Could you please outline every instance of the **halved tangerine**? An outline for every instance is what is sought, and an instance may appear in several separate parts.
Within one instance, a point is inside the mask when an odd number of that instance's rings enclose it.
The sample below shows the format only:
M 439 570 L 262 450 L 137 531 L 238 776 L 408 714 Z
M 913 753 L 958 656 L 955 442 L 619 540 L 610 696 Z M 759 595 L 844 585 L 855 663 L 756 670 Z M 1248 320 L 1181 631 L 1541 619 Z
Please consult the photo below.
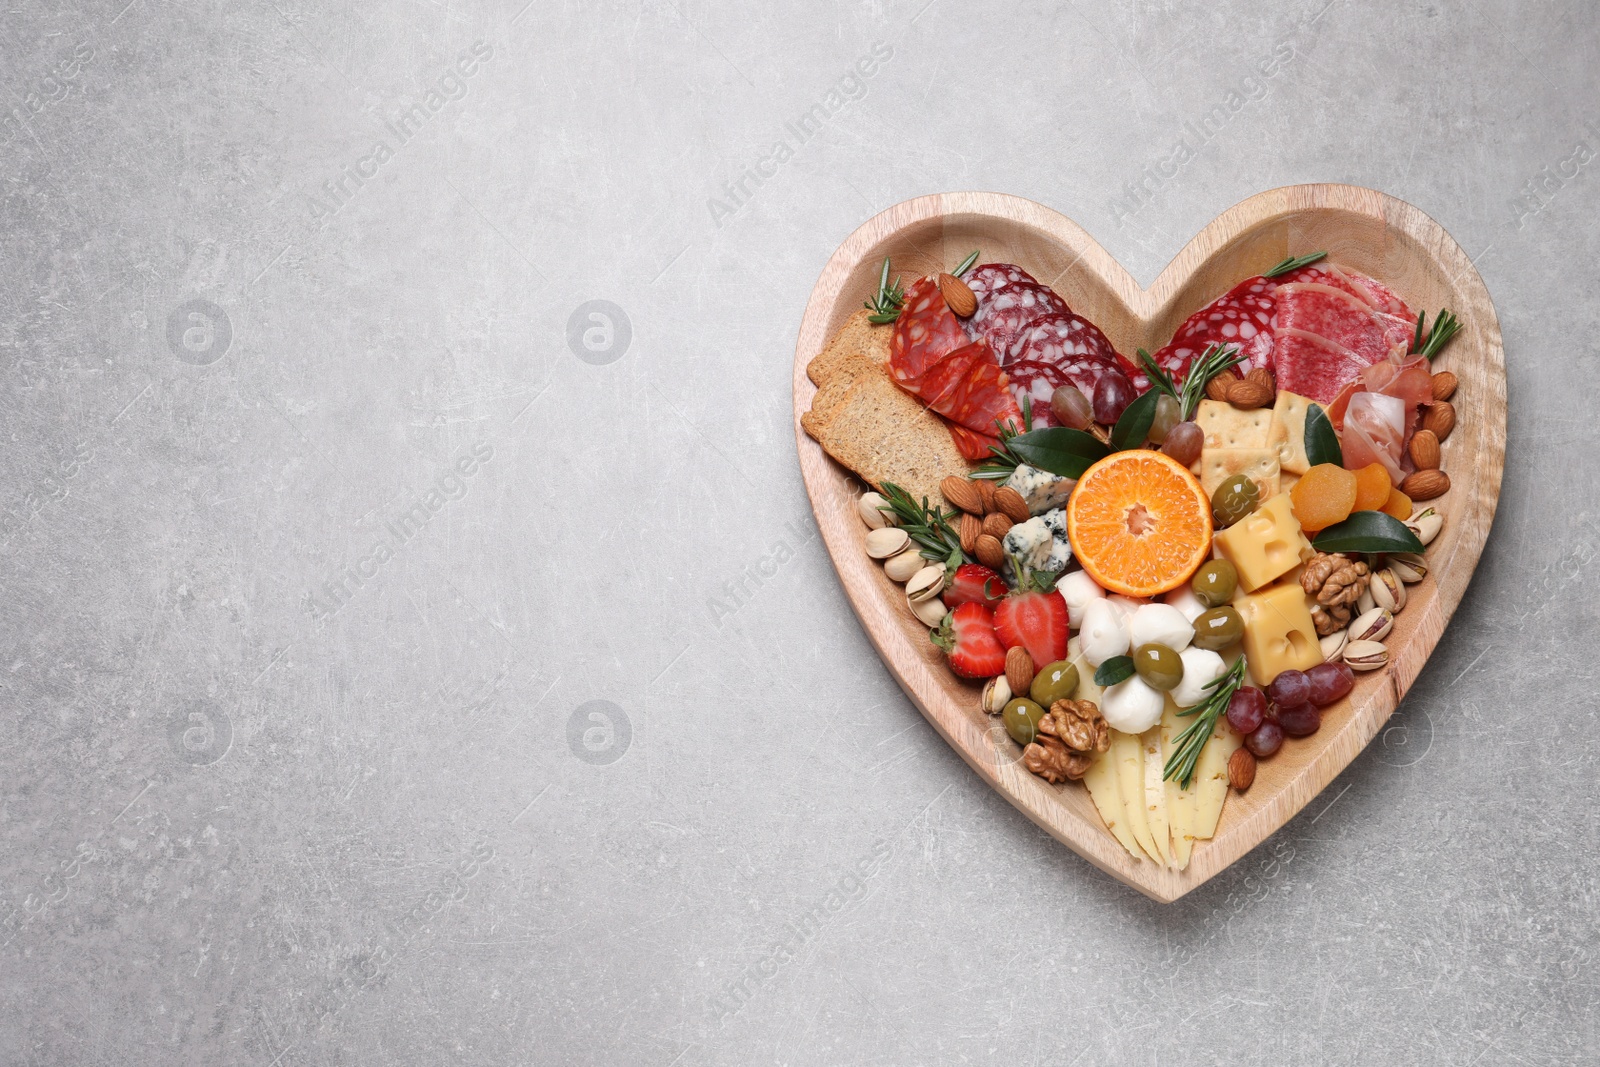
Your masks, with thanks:
M 1185 467 L 1163 453 L 1146 449 L 1119 451 L 1093 464 L 1078 481 L 1066 507 L 1067 530 L 1074 554 L 1088 574 L 1104 588 L 1133 597 L 1148 597 L 1171 590 L 1188 580 L 1211 554 L 1213 527 L 1210 502 L 1196 478 Z

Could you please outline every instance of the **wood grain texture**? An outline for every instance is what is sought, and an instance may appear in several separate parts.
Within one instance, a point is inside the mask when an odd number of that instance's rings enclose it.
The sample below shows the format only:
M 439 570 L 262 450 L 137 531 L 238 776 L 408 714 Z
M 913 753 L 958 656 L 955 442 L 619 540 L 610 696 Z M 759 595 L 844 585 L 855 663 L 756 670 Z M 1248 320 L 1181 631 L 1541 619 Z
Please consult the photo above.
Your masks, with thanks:
M 1504 360 L 1498 323 L 1486 288 L 1465 252 L 1436 222 L 1415 207 L 1373 190 L 1322 183 L 1281 188 L 1251 197 L 1223 213 L 1195 237 L 1145 291 L 1086 231 L 1051 209 L 1020 198 L 986 192 L 924 196 L 892 207 L 858 228 L 831 257 L 812 294 L 799 331 L 794 368 L 794 412 L 800 464 L 821 533 L 853 608 L 883 659 L 928 720 L 978 774 L 1036 823 L 1096 866 L 1160 902 L 1174 901 L 1228 866 L 1272 834 L 1333 780 L 1377 733 L 1417 677 L 1466 590 L 1492 523 L 1503 471 L 1506 413 Z M 1214 840 L 1197 843 L 1189 868 L 1179 873 L 1130 856 L 1104 828 L 1081 784 L 1051 786 L 1022 768 L 1019 749 L 979 707 L 980 688 L 954 677 L 905 605 L 902 592 L 861 548 L 865 530 L 854 504 L 863 487 L 801 430 L 799 420 L 816 391 L 803 369 L 872 289 L 884 254 L 907 279 L 953 266 L 976 247 L 985 261 L 1013 261 L 1062 294 L 1074 310 L 1096 322 L 1122 353 L 1161 347 L 1188 315 L 1236 284 L 1290 256 L 1327 248 L 1332 261 L 1378 279 L 1393 287 L 1414 309 L 1452 308 L 1463 330 L 1435 365 L 1458 374 L 1458 426 L 1443 446 L 1443 467 L 1452 477 L 1452 491 L 1432 503 L 1447 517 L 1443 532 L 1428 550 L 1432 573 L 1415 587 L 1387 642 L 1393 660 L 1386 669 L 1359 677 L 1350 698 L 1327 709 L 1319 734 L 1290 743 L 1261 767 L 1249 793 L 1230 796 Z

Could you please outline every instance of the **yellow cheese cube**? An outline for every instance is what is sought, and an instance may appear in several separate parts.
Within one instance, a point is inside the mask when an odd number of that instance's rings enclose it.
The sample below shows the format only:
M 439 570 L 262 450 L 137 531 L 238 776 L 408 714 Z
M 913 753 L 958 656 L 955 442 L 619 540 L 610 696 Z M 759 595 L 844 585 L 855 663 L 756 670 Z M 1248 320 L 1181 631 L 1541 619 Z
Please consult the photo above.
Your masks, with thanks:
M 1234 604 L 1244 622 L 1243 647 L 1250 673 L 1260 685 L 1266 686 L 1284 669 L 1304 670 L 1323 662 L 1319 639 L 1309 611 L 1309 599 L 1299 585 L 1286 583 L 1236 598 Z
M 1248 593 L 1278 578 L 1314 554 L 1293 514 L 1289 494 L 1281 493 L 1262 504 L 1253 514 L 1214 536 L 1215 548 L 1236 568 L 1241 588 Z

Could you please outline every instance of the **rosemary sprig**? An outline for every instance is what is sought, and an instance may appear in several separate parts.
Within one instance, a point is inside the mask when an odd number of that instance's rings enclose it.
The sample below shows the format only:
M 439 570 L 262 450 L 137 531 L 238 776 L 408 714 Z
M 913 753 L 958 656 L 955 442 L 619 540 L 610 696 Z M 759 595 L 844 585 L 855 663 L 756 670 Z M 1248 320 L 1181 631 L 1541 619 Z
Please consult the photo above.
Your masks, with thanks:
M 1425 310 L 1419 313 L 1416 329 L 1411 347 L 1411 354 L 1421 354 L 1431 362 L 1460 330 L 1460 322 L 1448 308 L 1440 311 L 1431 330 L 1426 331 L 1426 341 L 1424 339 L 1427 314 Z
M 971 562 L 962 551 L 959 536 L 948 520 L 958 514 L 953 511 L 947 514 L 938 506 L 930 506 L 926 497 L 918 504 L 908 492 L 894 483 L 885 481 L 882 486 L 882 491 L 900 526 L 920 548 L 923 557 L 948 564 L 953 560 L 958 564 L 963 561 Z
M 1192 418 L 1200 400 L 1204 398 L 1207 383 L 1219 373 L 1244 361 L 1237 345 L 1214 343 L 1192 362 L 1182 383 L 1178 384 L 1162 369 L 1144 349 L 1138 349 L 1137 354 L 1154 388 L 1171 396 L 1178 402 L 1180 409 L 1180 421 L 1187 421 Z
M 958 278 L 975 265 L 980 255 L 980 251 L 976 249 L 971 253 L 950 273 L 954 276 Z
M 1324 250 L 1297 257 L 1287 258 L 1264 273 L 1263 277 L 1274 278 L 1318 261 L 1327 256 L 1328 252 Z
M 1218 721 L 1225 713 L 1234 693 L 1242 685 L 1246 667 L 1246 659 L 1242 654 L 1227 673 L 1206 687 L 1209 694 L 1201 703 L 1178 712 L 1178 716 L 1194 716 L 1195 720 L 1174 740 L 1174 754 L 1164 767 L 1163 780 L 1176 780 L 1184 790 L 1190 787 L 1201 752 L 1211 737 Z
M 863 304 L 872 313 L 868 320 L 876 324 L 884 324 L 894 322 L 898 317 L 905 298 L 905 292 L 900 283 L 900 279 L 897 275 L 892 285 L 889 280 L 890 258 L 886 255 L 881 268 L 876 296 Z

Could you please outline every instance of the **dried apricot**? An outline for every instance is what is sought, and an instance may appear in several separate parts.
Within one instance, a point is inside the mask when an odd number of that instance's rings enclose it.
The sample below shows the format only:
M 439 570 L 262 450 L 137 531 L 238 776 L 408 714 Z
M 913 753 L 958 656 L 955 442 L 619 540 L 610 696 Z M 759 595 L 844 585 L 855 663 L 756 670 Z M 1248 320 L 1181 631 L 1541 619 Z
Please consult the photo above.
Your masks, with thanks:
M 1413 501 L 1397 488 L 1392 488 L 1386 503 L 1379 509 L 1403 522 L 1409 519 L 1414 509 Z
M 1304 530 L 1315 533 L 1346 519 L 1356 505 L 1358 480 L 1356 474 L 1334 464 L 1324 463 L 1312 467 L 1300 478 L 1291 491 L 1291 499 L 1295 515 Z
M 1388 500 L 1393 487 L 1392 482 L 1387 470 L 1382 464 L 1374 462 L 1354 472 L 1357 480 L 1357 489 L 1356 500 L 1353 510 L 1357 511 L 1370 510 L 1381 510 Z

